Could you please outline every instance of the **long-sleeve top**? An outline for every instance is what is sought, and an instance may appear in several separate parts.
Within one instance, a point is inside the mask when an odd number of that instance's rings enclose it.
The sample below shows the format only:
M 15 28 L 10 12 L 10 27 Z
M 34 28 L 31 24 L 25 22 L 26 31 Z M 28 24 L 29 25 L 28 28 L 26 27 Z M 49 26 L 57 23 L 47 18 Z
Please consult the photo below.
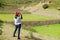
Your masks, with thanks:
M 14 24 L 17 25 L 21 24 L 21 16 L 17 16 L 19 17 L 14 17 Z

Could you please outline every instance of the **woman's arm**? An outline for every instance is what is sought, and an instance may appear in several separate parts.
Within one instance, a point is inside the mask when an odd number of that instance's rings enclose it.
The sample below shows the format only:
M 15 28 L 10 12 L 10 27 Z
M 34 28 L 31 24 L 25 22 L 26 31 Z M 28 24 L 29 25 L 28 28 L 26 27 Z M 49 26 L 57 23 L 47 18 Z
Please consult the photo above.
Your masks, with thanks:
M 21 15 L 21 19 L 23 19 L 22 14 Z

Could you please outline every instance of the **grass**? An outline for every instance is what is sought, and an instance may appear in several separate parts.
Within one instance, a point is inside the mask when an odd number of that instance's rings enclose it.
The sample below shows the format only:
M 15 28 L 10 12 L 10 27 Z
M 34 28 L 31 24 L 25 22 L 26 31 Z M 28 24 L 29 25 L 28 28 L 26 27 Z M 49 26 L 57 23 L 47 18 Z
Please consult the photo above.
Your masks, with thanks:
M 3 0 L 5 1 L 1 0 L 0 1 L 1 2 L 5 4 L 5 5 L 16 6 L 26 6 L 24 7 L 37 4 L 41 1 L 43 0 Z M 60 8 L 60 0 L 51 0 L 54 5 L 51 6 L 50 4 L 50 8 L 56 8 L 56 6 L 59 6 Z M 29 1 L 30 1 L 30 2 L 29 3 Z
M 38 34 L 47 36 L 60 38 L 60 24 L 51 24 L 49 25 L 37 26 L 28 26 L 24 27 L 23 25 L 23 29 L 29 30 L 33 32 L 37 32 Z
M 1 0 L 0 1 L 0 2 L 6 5 L 9 5 L 14 6 L 12 5 L 17 6 L 17 5 L 22 6 L 27 6 L 34 3 L 39 3 L 41 0 L 36 1 L 38 0 L 3 0 L 5 1 Z
M 56 37 L 60 38 L 60 24 L 53 24 L 49 25 L 39 26 L 31 27 L 40 34 L 49 36 Z
M 56 20 L 56 19 L 43 16 L 40 16 L 32 14 L 22 14 L 23 16 L 23 20 L 21 21 L 37 21 L 48 20 Z M 14 15 L 16 14 L 0 14 L 0 20 L 4 21 L 8 21 L 9 22 L 14 21 Z
M 14 15 L 12 14 L 0 14 L 0 20 L 5 21 L 9 21 L 9 22 L 13 21 L 13 19 Z
M 52 4 L 49 4 L 51 9 L 57 9 L 59 7 L 60 9 L 60 0 L 51 0 L 52 2 Z

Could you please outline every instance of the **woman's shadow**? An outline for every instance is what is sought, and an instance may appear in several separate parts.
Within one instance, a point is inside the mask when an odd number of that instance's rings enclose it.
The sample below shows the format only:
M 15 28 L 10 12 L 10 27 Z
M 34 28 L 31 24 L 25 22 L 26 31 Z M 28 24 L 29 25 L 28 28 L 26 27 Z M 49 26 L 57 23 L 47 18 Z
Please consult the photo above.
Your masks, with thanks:
M 3 21 L 1 19 L 0 22 L 0 27 L 3 25 Z

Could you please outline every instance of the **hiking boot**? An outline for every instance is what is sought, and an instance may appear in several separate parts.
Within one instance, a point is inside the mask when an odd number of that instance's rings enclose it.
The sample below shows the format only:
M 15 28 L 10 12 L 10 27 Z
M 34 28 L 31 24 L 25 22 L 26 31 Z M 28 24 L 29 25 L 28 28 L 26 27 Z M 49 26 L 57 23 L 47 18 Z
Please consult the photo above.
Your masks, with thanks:
M 16 37 L 14 34 L 13 37 Z
M 17 38 L 20 39 L 20 37 Z

